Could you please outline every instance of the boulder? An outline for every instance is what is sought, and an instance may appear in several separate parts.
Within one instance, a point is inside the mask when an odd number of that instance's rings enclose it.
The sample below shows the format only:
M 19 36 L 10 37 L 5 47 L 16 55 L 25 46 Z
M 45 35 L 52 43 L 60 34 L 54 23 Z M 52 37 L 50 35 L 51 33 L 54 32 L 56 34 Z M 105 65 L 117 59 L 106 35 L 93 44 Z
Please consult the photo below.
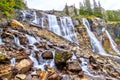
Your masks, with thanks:
M 72 57 L 72 54 L 71 53 L 66 51 L 67 52 L 61 52 L 63 53 L 56 52 L 55 55 L 55 65 L 56 65 L 58 69 L 63 69 L 66 65 L 66 61 Z
M 24 59 L 20 61 L 15 67 L 19 72 L 20 73 L 25 73 L 26 72 L 32 67 L 33 63 L 30 59 Z
M 24 30 L 24 28 L 23 24 L 19 22 L 16 20 L 11 20 L 10 22 L 10 26 L 14 27 L 18 26 L 16 27 L 22 27 Z
M 52 51 L 46 51 L 42 53 L 43 60 L 44 59 L 53 59 L 53 56 Z
M 26 76 L 25 74 L 18 74 L 15 76 L 21 80 L 25 80 Z
M 82 69 L 79 64 L 79 61 L 77 60 L 71 60 L 73 61 L 68 61 L 67 64 L 67 69 L 70 71 L 74 72 L 78 72 L 82 71 Z

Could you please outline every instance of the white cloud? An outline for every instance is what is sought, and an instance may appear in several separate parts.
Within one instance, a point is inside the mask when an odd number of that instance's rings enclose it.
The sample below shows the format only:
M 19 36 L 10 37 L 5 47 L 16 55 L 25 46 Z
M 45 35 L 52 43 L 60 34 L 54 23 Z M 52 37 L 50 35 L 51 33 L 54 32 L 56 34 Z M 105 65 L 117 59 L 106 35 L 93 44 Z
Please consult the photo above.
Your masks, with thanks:
M 82 2 L 84 0 L 27 0 L 27 4 L 29 8 L 32 8 L 42 10 L 53 10 L 51 9 L 59 10 L 63 10 L 64 7 L 66 3 L 69 5 L 73 5 L 74 3 L 76 7 L 79 8 L 79 2 Z M 119 6 L 120 0 L 114 0 L 116 1 L 112 0 L 99 0 L 101 2 L 102 7 L 104 7 L 106 9 L 120 9 L 120 4 Z M 97 1 L 99 1 L 97 0 L 95 0 Z

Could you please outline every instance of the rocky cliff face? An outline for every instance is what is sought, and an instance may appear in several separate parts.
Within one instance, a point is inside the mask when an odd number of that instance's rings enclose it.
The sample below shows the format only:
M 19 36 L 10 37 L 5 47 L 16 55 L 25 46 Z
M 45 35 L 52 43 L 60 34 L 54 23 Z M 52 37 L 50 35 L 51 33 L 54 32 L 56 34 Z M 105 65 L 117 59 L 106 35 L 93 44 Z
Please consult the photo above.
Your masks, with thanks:
M 78 44 L 72 42 L 64 38 L 45 28 L 42 29 L 42 28 L 37 25 L 30 24 L 30 22 L 21 21 L 21 23 L 24 27 L 24 29 L 18 24 L 16 24 L 8 25 L 8 22 L 1 22 L 0 27 L 0 75 L 0 79 L 15 80 L 108 80 L 113 79 L 111 80 L 116 80 L 120 79 L 120 69 L 119 56 L 115 54 L 111 51 L 111 45 L 108 39 L 104 38 L 104 40 L 103 41 L 100 37 L 100 35 L 104 34 L 102 32 L 102 25 L 95 25 L 93 21 L 91 24 L 90 28 L 95 35 L 99 40 L 99 41 L 103 42 L 104 47 L 108 50 L 108 54 L 112 55 L 110 56 L 106 56 L 98 54 L 98 52 L 93 51 L 93 48 L 91 43 L 91 39 L 87 30 L 84 25 L 83 25 L 81 20 L 78 20 L 78 22 L 76 25 L 76 29 L 75 31 L 77 35 L 78 40 Z M 34 16 L 27 16 L 28 20 L 30 20 L 34 22 Z M 45 26 L 49 25 L 48 24 L 46 20 L 45 22 Z M 108 38 L 106 34 L 103 35 Z M 68 22 L 67 24 L 72 24 Z M 72 26 L 67 26 L 70 27 Z

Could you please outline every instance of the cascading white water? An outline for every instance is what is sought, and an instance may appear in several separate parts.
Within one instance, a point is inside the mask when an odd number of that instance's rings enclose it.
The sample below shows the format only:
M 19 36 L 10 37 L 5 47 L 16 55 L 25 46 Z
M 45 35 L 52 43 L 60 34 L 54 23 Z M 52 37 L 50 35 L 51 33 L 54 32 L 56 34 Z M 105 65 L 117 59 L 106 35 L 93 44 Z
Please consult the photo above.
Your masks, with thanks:
M 35 11 L 33 12 L 34 18 L 34 20 L 32 22 L 35 24 L 39 24 L 38 20 L 39 21 L 38 19 L 37 21 L 37 15 Z
M 60 26 L 58 24 L 57 19 L 55 15 L 48 15 L 49 26 L 49 30 L 59 35 L 61 35 Z
M 120 55 L 120 51 L 118 50 L 117 45 L 114 41 L 111 36 L 107 30 L 105 30 L 106 33 L 110 41 L 110 43 L 112 47 L 112 48 L 116 53 Z
M 2 43 L 1 32 L 2 34 L 2 29 L 0 29 L 0 43 Z
M 20 43 L 18 37 L 15 37 L 14 35 L 14 41 L 19 47 L 20 45 Z
M 29 57 L 30 57 L 30 59 L 34 62 L 33 66 L 39 69 L 39 68 L 43 70 L 44 70 L 44 66 L 46 65 L 50 65 L 51 67 L 55 67 L 54 60 L 54 59 L 47 60 L 43 59 L 41 55 L 43 53 L 40 52 L 37 54 L 39 58 L 38 61 L 35 57 L 36 54 L 33 52 L 32 52 Z M 32 45 L 36 42 L 39 42 L 37 38 L 36 40 L 33 36 L 27 35 L 26 36 L 29 41 L 29 44 L 34 46 L 34 50 L 38 50 L 37 49 L 35 45 Z M 55 54 L 55 51 L 52 51 L 54 57 Z
M 71 18 L 69 17 L 61 17 L 60 19 L 61 25 L 58 25 L 58 23 L 57 19 L 55 15 L 52 15 L 44 13 L 38 13 L 43 16 L 38 16 L 36 13 L 36 11 L 22 11 L 23 15 L 23 19 L 24 21 L 26 17 L 26 20 L 30 22 L 32 25 L 39 26 L 39 27 L 42 26 L 40 27 L 45 28 L 53 32 L 58 35 L 63 37 L 68 40 L 75 43 L 78 43 L 77 39 L 77 35 L 76 35 L 73 23 Z M 31 20 L 32 19 L 27 19 L 26 15 L 27 16 L 31 18 L 34 18 L 34 21 L 33 19 Z M 43 25 L 45 24 L 49 25 L 47 26 Z
M 67 39 L 73 42 L 77 42 L 77 37 L 75 31 L 74 26 L 70 17 L 62 17 L 60 18 L 61 24 L 61 28 L 62 36 Z
M 90 28 L 89 21 L 88 23 L 87 19 L 83 18 L 83 24 L 84 24 L 86 28 L 91 41 L 91 43 L 93 50 L 97 52 L 102 55 L 107 55 L 101 44 L 97 39 L 94 34 L 90 31 L 89 26 Z
M 9 61 L 11 61 L 12 66 L 15 66 L 16 62 L 16 60 L 17 59 L 13 58 Z

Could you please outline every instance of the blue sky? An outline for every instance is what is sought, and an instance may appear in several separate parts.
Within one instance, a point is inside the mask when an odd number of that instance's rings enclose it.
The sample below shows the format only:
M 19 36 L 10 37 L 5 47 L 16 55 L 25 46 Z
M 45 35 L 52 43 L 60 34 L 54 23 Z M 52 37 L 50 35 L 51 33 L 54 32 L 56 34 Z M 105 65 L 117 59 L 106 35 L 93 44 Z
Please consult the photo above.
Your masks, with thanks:
M 46 10 L 53 10 L 51 9 L 59 10 L 63 10 L 64 7 L 66 3 L 69 5 L 73 5 L 74 3 L 76 7 L 79 8 L 79 2 L 82 2 L 84 0 L 26 0 L 27 2 L 28 7 L 33 9 Z M 104 7 L 107 11 L 108 9 L 111 10 L 116 9 L 114 10 L 120 9 L 120 0 L 97 0 L 95 1 L 100 1 L 103 8 Z M 91 0 L 91 4 L 92 2 L 94 0 Z

